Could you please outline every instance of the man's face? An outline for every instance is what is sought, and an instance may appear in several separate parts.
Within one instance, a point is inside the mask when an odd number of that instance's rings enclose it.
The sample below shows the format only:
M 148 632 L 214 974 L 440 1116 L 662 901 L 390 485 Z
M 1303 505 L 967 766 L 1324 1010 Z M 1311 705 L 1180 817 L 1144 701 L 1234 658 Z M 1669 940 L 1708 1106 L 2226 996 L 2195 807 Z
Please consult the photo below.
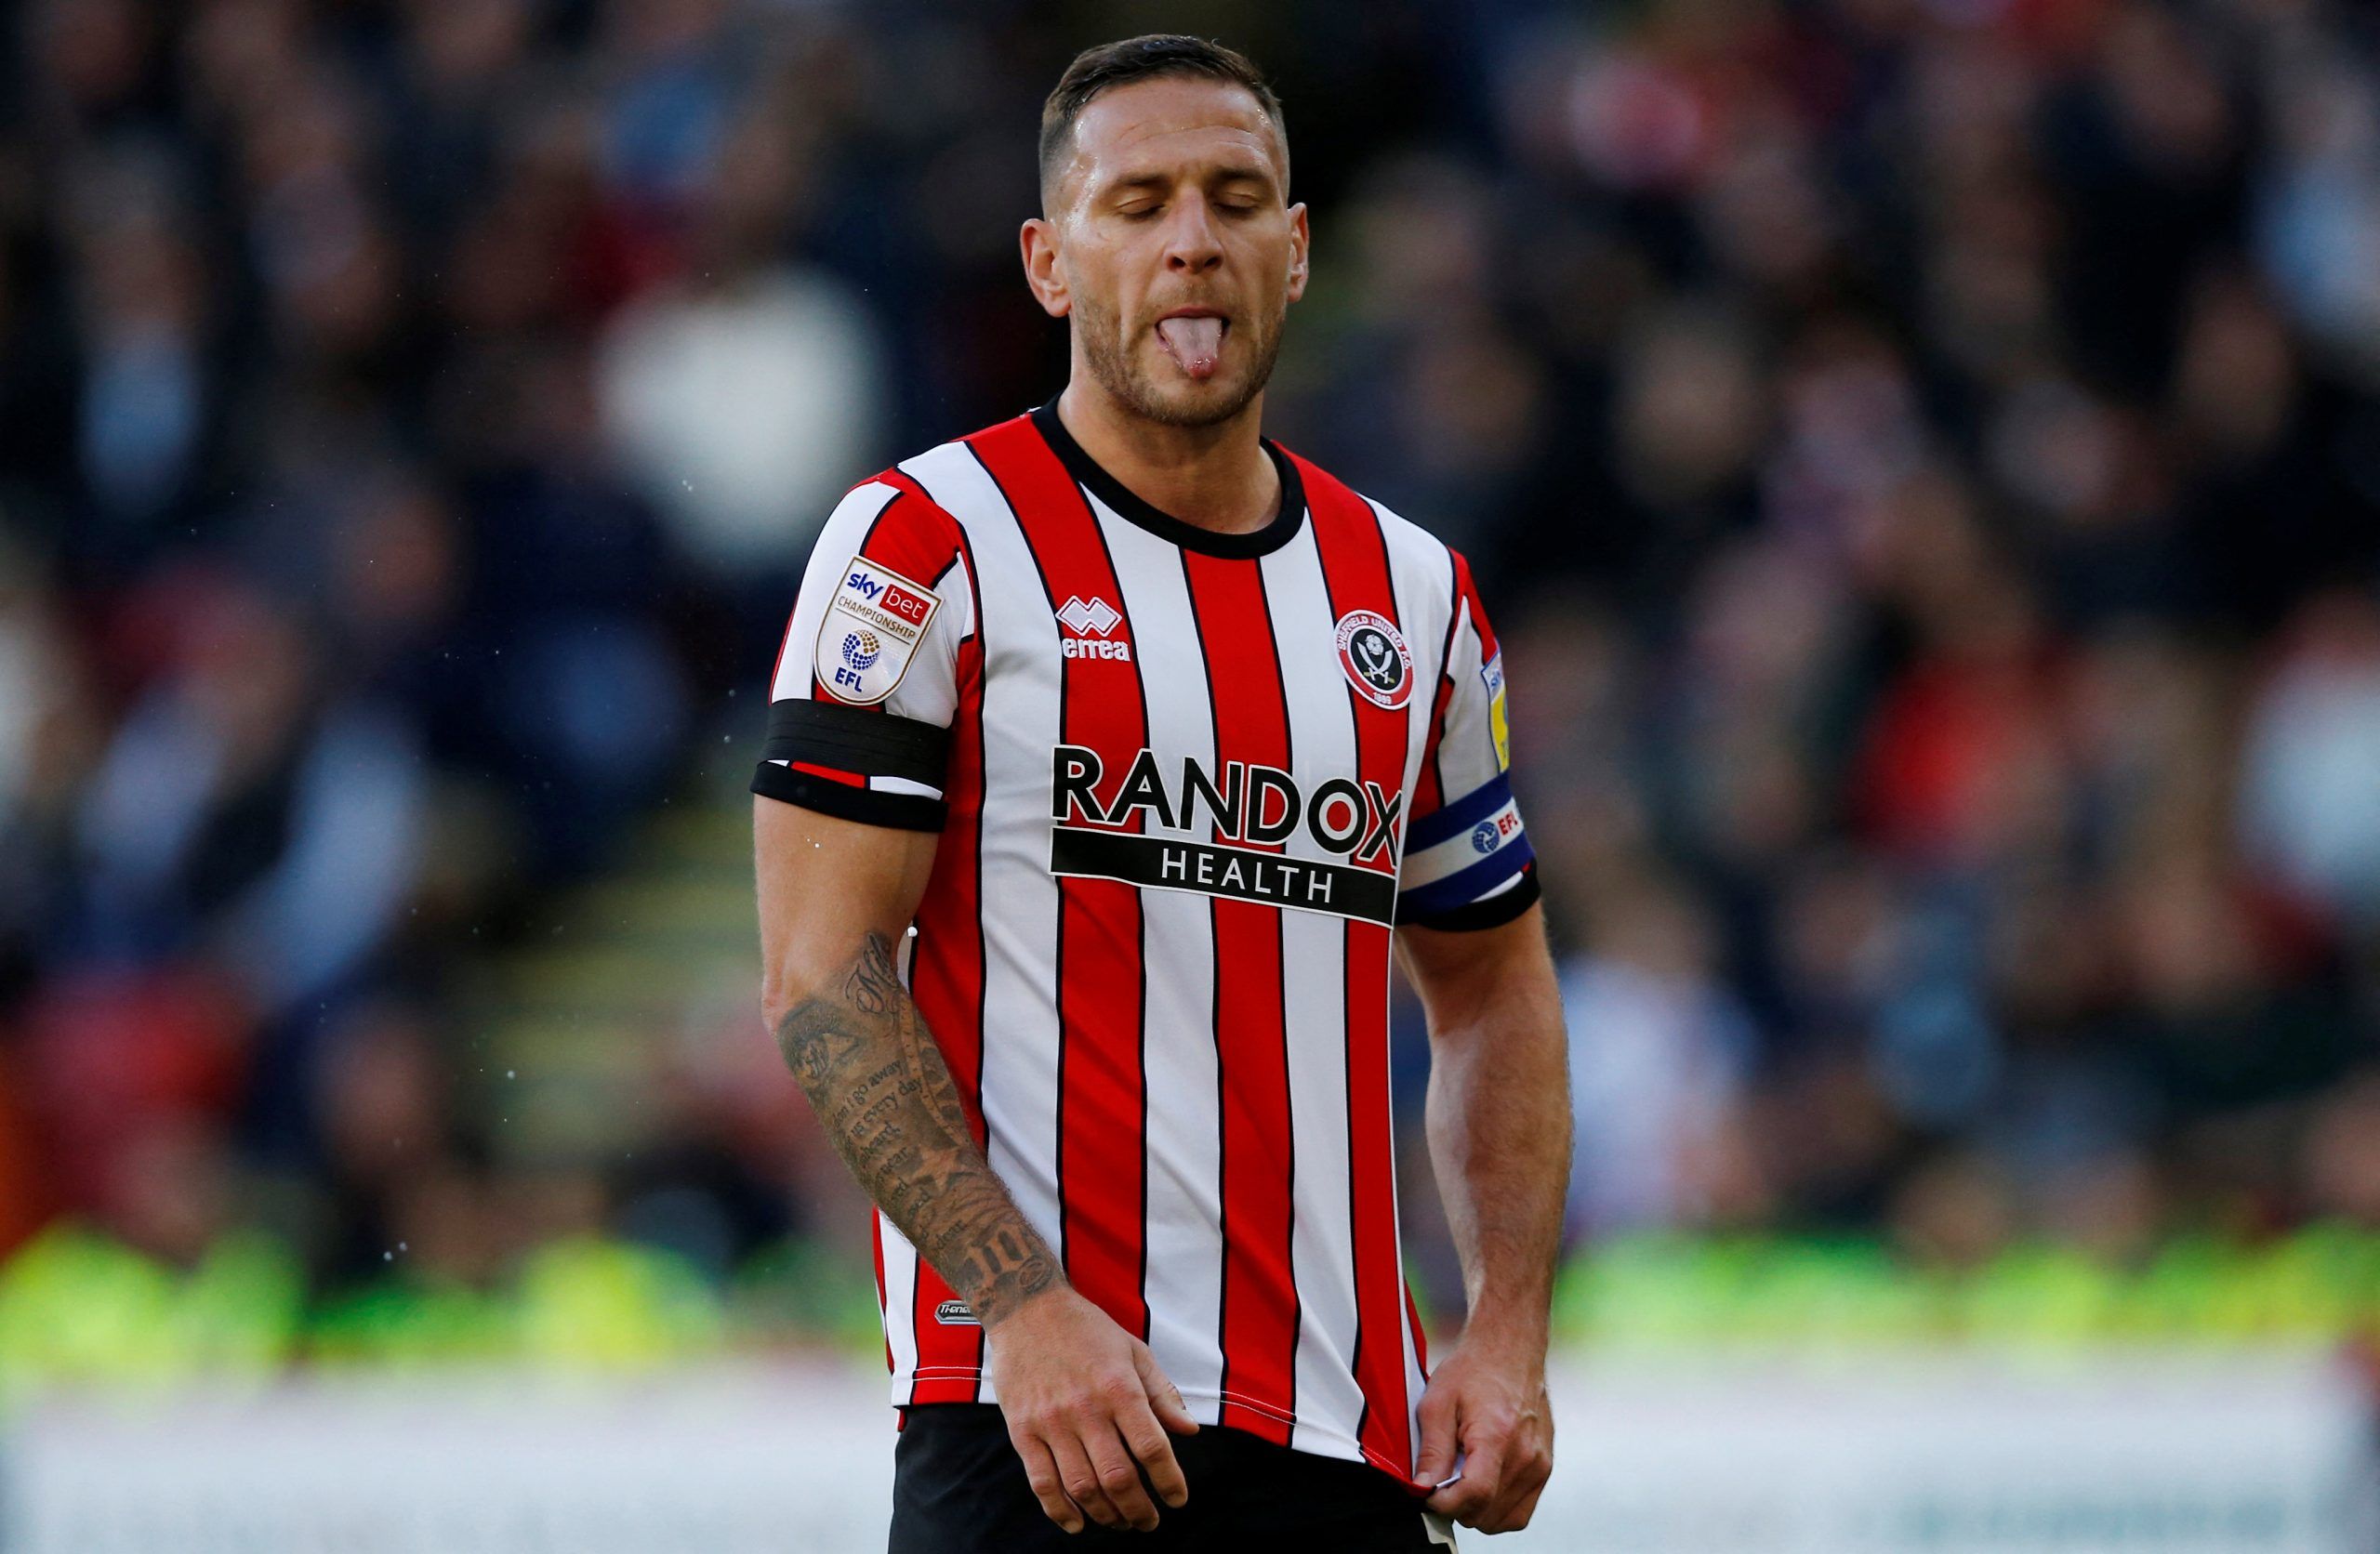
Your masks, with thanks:
M 1091 373 L 1112 397 L 1148 420 L 1182 427 L 1208 427 L 1235 417 L 1264 386 L 1277 354 L 1286 308 L 1305 287 L 1307 238 L 1304 207 L 1286 204 L 1287 172 L 1279 137 L 1251 94 L 1231 84 L 1195 78 L 1158 78 L 1112 89 L 1091 101 L 1076 119 L 1072 155 L 1045 192 L 1048 218 L 1027 226 L 1027 271 L 1046 309 L 1069 318 Z M 1038 227 L 1055 251 L 1037 263 L 1032 230 Z

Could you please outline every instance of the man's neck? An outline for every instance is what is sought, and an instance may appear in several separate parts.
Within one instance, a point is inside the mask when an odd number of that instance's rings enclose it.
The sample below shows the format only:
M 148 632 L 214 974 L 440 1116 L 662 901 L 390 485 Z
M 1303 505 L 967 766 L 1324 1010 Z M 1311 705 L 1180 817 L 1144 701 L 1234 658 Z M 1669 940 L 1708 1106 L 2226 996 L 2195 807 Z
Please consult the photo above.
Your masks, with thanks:
M 1261 445 L 1261 392 L 1230 421 L 1200 428 L 1159 424 L 1130 413 L 1084 375 L 1077 373 L 1056 403 L 1060 421 L 1085 453 L 1133 494 L 1167 515 L 1219 533 L 1248 533 L 1265 528 L 1278 514 L 1281 497 L 1280 476 Z

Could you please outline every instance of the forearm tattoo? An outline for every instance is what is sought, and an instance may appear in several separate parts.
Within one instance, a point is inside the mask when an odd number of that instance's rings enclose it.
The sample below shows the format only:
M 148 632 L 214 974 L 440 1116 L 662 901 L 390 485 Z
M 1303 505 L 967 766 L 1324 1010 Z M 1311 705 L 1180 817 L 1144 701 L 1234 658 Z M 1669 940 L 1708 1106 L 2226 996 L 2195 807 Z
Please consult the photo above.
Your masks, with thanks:
M 1019 1210 L 973 1139 L 952 1074 L 896 972 L 892 947 L 883 935 L 871 932 L 836 984 L 791 1008 L 775 1032 L 787 1061 L 824 1124 L 831 1141 L 867 1193 L 961 1297 L 986 1327 L 1060 1278 L 1057 1258 Z

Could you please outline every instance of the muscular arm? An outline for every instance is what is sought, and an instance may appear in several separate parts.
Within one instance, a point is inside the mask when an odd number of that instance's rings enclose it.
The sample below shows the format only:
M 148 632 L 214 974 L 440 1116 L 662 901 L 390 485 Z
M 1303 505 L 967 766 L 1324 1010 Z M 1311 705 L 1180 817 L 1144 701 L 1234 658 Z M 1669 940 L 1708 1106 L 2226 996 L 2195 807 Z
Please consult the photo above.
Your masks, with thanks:
M 1019 1210 L 972 1138 L 951 1073 L 895 970 L 895 951 L 932 867 L 932 836 L 861 826 L 763 798 L 756 799 L 756 831 L 764 961 L 762 1007 L 789 1066 L 857 1182 L 989 1328 L 1016 1304 L 1059 1279 L 1057 1258 Z
M 968 1304 L 984 1328 L 997 1393 L 1028 1478 L 1051 1518 L 1074 1532 L 1085 1515 L 1110 1525 L 1156 1526 L 1158 1515 L 1150 1493 L 1178 1507 L 1188 1493 L 1164 1432 L 1197 1429 L 1144 1345 L 1066 1285 L 1059 1259 L 1019 1208 L 974 1140 L 951 1072 L 897 973 L 896 954 L 932 869 L 933 836 L 857 824 L 760 797 L 754 811 L 766 1021 L 835 1148 L 866 1193 Z
M 1559 997 L 1539 908 L 1508 924 L 1484 931 L 1451 933 L 1406 928 L 1397 934 L 1406 967 L 1425 1005 L 1433 1052 L 1425 1118 L 1432 1157 L 1465 1277 L 1469 1330 L 1508 1332 L 1543 1346 L 1572 1147 L 1567 1059 Z
M 1058 1279 L 1057 1259 L 991 1170 L 972 1135 L 952 1075 L 895 971 L 893 946 L 882 933 L 869 928 L 838 979 L 794 1000 L 774 1024 L 786 1060 L 858 1183 L 961 1296 L 986 1328 Z
M 1433 1050 L 1426 1114 L 1433 1163 L 1465 1277 L 1468 1314 L 1461 1340 L 1437 1369 L 1422 1402 L 1423 1450 L 1416 1479 L 1431 1484 L 1451 1473 L 1458 1451 L 1464 1455 L 1462 1482 L 1433 1496 L 1431 1505 L 1487 1532 L 1525 1525 L 1551 1467 L 1551 1421 L 1543 1395 L 1543 1368 L 1553 1280 L 1558 1256 L 1571 1140 L 1567 1048 L 1556 986 L 1540 909 L 1534 907 L 1508 925 L 1468 933 L 1401 928 L 1396 936 L 1402 961 L 1426 1007 Z

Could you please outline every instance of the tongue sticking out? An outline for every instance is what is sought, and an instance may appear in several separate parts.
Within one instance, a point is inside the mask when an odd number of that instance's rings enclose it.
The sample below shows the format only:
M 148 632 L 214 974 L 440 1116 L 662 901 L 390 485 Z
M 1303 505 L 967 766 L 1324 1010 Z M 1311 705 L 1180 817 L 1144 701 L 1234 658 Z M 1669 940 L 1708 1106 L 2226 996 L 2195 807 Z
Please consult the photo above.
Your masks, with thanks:
M 1188 376 L 1202 380 L 1212 375 L 1217 367 L 1224 321 L 1215 317 L 1176 317 L 1160 320 L 1157 326 L 1162 344 Z

